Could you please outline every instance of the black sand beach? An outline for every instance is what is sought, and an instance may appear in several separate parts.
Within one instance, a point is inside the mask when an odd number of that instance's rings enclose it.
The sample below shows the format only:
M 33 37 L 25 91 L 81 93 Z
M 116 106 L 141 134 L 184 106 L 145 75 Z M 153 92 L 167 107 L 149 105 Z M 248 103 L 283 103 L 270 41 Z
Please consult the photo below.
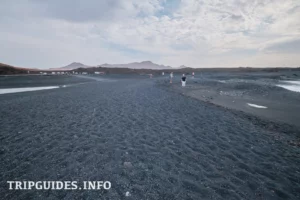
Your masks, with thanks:
M 189 199 L 300 199 L 300 149 L 297 145 L 300 134 L 298 126 L 281 121 L 282 126 L 276 126 L 277 122 L 270 119 L 262 119 L 258 116 L 231 110 L 215 104 L 187 96 L 176 86 L 170 86 L 164 78 L 154 79 L 144 79 L 139 76 L 119 79 L 115 81 L 99 81 L 70 76 L 68 81 L 62 80 L 64 76 L 54 76 L 48 80 L 50 85 L 68 84 L 70 87 L 41 91 L 7 94 L 0 95 L 0 136 L 1 140 L 0 155 L 0 193 L 1 199 L 153 199 L 178 200 Z M 102 180 L 111 181 L 113 187 L 109 190 L 58 190 L 9 190 L 6 182 L 11 180 L 52 181 L 93 181 Z M 33 86 L 36 86 L 36 77 L 31 77 Z M 291 102 L 295 102 L 298 97 L 292 95 Z M 195 87 L 203 87 L 197 83 L 193 83 Z M 11 87 L 23 84 L 19 82 Z M 130 196 L 125 196 L 126 192 L 130 192 Z

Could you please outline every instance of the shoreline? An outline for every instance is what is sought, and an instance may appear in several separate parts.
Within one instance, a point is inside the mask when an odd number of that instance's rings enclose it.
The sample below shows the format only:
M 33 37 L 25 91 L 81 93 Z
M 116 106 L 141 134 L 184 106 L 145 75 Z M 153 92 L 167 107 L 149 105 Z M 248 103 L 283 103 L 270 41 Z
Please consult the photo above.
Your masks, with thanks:
M 289 104 L 284 106 L 281 110 L 275 110 L 282 106 L 282 104 L 273 102 L 267 99 L 246 99 L 242 97 L 236 97 L 221 95 L 215 88 L 211 87 L 199 86 L 195 86 L 190 79 L 186 87 L 182 87 L 179 82 L 176 81 L 171 84 L 166 80 L 158 80 L 157 82 L 158 86 L 169 91 L 178 93 L 182 95 L 220 108 L 231 112 L 236 115 L 241 116 L 248 119 L 255 124 L 263 127 L 269 130 L 273 131 L 277 131 L 285 133 L 291 133 L 296 136 L 300 138 L 300 125 L 298 121 L 300 115 L 298 111 L 300 111 L 300 107 L 296 105 Z M 300 146 L 300 140 L 293 145 Z M 283 109 L 287 109 L 290 111 L 288 113 Z M 294 94 L 290 91 L 283 91 L 289 93 Z M 299 95 L 296 92 L 295 95 Z

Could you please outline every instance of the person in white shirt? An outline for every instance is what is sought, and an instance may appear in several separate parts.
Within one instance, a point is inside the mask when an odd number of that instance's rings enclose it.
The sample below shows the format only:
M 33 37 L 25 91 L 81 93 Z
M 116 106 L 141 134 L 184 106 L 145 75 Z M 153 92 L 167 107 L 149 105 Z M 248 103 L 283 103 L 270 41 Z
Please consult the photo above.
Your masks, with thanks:
M 186 78 L 185 74 L 183 74 L 181 79 L 182 87 L 185 87 L 186 85 Z
M 170 75 L 170 83 L 172 83 L 173 76 L 173 72 L 171 72 Z

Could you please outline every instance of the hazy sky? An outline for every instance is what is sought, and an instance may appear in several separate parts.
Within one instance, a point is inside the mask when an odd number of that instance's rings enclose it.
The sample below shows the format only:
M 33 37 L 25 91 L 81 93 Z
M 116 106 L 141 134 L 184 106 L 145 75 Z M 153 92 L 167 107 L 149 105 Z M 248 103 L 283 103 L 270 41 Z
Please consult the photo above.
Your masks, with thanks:
M 125 63 L 139 61 L 150 60 L 156 63 L 177 67 L 184 64 L 193 67 L 237 67 L 241 66 L 264 67 L 300 67 L 300 0 L 16 0 L 1 0 L 0 13 L 0 62 L 17 66 L 43 68 L 58 67 L 66 65 L 74 61 L 90 65 L 97 65 L 105 63 Z

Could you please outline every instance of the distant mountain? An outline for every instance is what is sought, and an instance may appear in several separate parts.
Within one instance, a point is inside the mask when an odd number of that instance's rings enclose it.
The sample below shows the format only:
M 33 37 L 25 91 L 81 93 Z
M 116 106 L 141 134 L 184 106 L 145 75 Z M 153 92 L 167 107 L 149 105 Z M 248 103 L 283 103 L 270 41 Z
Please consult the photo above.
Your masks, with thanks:
M 51 68 L 49 69 L 56 70 L 71 70 L 79 68 L 88 68 L 93 66 L 88 66 L 78 62 L 74 62 L 66 66 L 58 68 Z
M 189 68 L 187 66 L 183 65 L 182 65 L 178 68 L 180 69 L 185 68 Z
M 98 67 L 113 68 L 122 68 L 139 69 L 154 69 L 158 70 L 165 69 L 172 69 L 172 67 L 168 66 L 160 65 L 153 63 L 150 61 L 145 61 L 141 62 L 137 62 L 125 64 L 103 64 L 98 66 Z
M 177 69 L 182 69 L 187 68 L 191 68 L 193 67 L 184 66 L 186 65 L 182 65 L 176 68 Z
M 108 64 L 106 63 L 98 66 L 96 67 L 114 68 L 121 68 L 138 69 L 154 69 L 158 70 L 165 69 L 171 69 L 173 68 L 169 66 L 159 65 L 154 63 L 150 61 L 144 61 L 142 62 L 136 62 L 125 64 Z M 58 68 L 49 68 L 52 70 L 71 70 L 79 68 L 86 68 L 95 67 L 93 66 L 88 66 L 78 62 L 74 62 L 66 66 Z

